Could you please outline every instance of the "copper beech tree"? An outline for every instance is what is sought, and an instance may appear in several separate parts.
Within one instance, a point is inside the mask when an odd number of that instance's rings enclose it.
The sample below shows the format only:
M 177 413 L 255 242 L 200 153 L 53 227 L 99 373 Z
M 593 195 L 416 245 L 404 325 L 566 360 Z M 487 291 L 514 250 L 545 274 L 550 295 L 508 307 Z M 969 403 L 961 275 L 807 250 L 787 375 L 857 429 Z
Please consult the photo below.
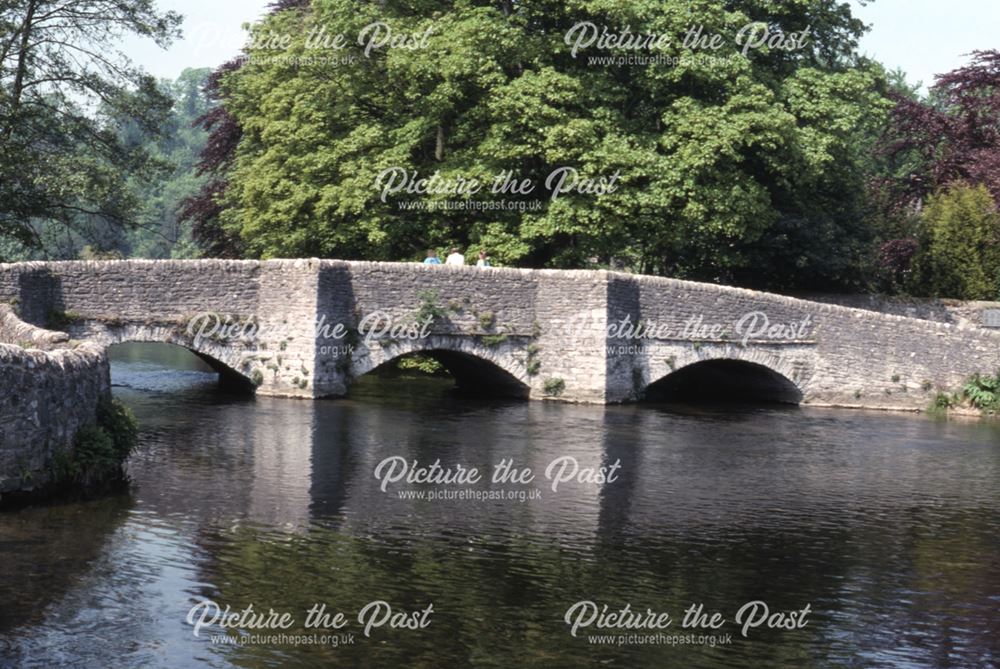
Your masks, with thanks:
M 927 97 L 897 92 L 887 128 L 880 142 L 881 177 L 873 183 L 874 200 L 882 207 L 880 219 L 888 222 L 889 239 L 880 246 L 878 260 L 884 276 L 889 276 L 889 288 L 942 297 L 988 299 L 1000 298 L 1000 217 L 996 214 L 1000 198 L 1000 51 L 973 51 L 969 64 L 937 77 Z

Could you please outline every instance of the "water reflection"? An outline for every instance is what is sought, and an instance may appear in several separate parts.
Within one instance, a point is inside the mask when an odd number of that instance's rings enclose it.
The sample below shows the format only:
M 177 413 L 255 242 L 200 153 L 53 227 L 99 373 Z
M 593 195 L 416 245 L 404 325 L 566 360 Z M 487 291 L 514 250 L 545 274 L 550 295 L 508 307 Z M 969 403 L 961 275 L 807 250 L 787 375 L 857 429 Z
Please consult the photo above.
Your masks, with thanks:
M 828 667 L 987 667 L 1000 654 L 998 537 L 1000 434 L 994 424 L 936 422 L 911 416 L 744 407 L 608 407 L 464 400 L 442 383 L 363 380 L 347 400 L 316 402 L 226 396 L 215 391 L 212 376 L 197 368 L 171 373 L 129 354 L 115 362 L 116 392 L 140 415 L 143 446 L 129 465 L 135 483 L 131 496 L 93 505 L 67 505 L 0 517 L 4 555 L 18 555 L 18 574 L 5 569 L 0 585 L 10 615 L 0 620 L 7 661 L 18 666 L 57 666 L 73 657 L 82 666 L 485 666 Z M 412 611 L 434 602 L 433 624 L 419 633 L 382 630 L 342 647 L 215 646 L 193 638 L 184 618 L 191 604 L 205 596 L 238 609 L 250 604 L 301 613 L 318 601 L 349 614 L 375 598 Z M 805 629 L 759 630 L 729 646 L 599 646 L 570 636 L 561 618 L 569 604 L 584 599 L 680 614 L 693 602 L 731 616 L 743 602 L 762 598 L 774 609 L 813 608 Z M 393 491 L 429 487 L 395 485 L 385 494 L 372 474 L 379 461 L 397 455 L 422 462 L 490 469 L 506 457 L 536 473 L 543 498 L 521 502 L 405 499 Z M 551 459 L 572 454 L 584 468 L 623 463 L 617 481 L 601 486 L 568 483 L 553 494 L 542 475 Z M 35 588 L 18 588 L 20 570 L 38 575 Z M 55 560 L 79 536 L 70 559 Z M 74 564 L 58 576 L 56 564 Z

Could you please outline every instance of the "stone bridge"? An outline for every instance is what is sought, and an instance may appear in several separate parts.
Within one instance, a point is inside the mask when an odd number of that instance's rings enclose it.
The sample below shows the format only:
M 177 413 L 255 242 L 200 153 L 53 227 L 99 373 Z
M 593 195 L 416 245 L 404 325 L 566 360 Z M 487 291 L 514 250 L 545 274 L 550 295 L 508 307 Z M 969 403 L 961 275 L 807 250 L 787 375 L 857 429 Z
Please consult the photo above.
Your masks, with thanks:
M 464 388 L 498 394 L 594 403 L 625 402 L 654 397 L 682 400 L 742 393 L 750 398 L 829 406 L 900 409 L 925 409 L 937 391 L 957 389 L 973 372 L 991 373 L 1000 368 L 1000 335 L 990 331 L 883 314 L 735 288 L 604 271 L 573 271 L 431 266 L 412 264 L 305 259 L 260 261 L 170 260 L 39 262 L 0 265 L 0 303 L 13 305 L 18 317 L 27 325 L 66 332 L 71 338 L 104 346 L 129 341 L 165 342 L 188 348 L 212 365 L 225 381 L 253 389 L 260 394 L 311 398 L 344 396 L 355 379 L 406 354 L 424 353 L 440 361 Z

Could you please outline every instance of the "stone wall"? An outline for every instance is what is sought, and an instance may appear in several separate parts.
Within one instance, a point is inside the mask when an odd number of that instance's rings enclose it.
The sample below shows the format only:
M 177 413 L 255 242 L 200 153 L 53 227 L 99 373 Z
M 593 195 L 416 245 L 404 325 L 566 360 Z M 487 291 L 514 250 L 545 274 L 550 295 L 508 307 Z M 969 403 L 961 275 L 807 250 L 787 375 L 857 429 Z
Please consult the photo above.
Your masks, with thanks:
M 8 305 L 1 305 L 0 310 L 0 375 L 3 391 L 0 395 L 0 496 L 12 492 L 27 492 L 45 485 L 50 479 L 52 464 L 57 455 L 71 453 L 76 433 L 81 427 L 95 423 L 98 403 L 110 396 L 109 367 L 103 347 L 92 343 L 71 343 L 65 334 L 40 329 L 23 322 Z
M 328 323 L 342 322 L 370 333 L 373 317 L 379 316 L 394 324 L 416 323 L 424 312 L 437 312 L 428 339 L 381 337 L 381 344 L 371 345 L 363 333 L 351 352 L 329 355 L 330 341 L 317 337 L 317 379 L 328 379 L 326 388 L 343 395 L 351 380 L 405 353 L 428 352 L 437 357 L 460 379 L 465 371 L 483 375 L 482 387 L 521 385 L 521 394 L 539 398 L 556 396 L 577 401 L 604 402 L 604 359 L 592 350 L 605 325 L 606 275 L 602 272 L 535 270 L 437 266 L 417 264 L 322 261 L 318 313 Z M 579 322 L 590 328 L 591 338 L 582 341 L 565 336 L 565 328 Z M 473 358 L 490 362 L 490 367 L 475 366 Z M 462 360 L 443 354 L 446 350 L 464 355 Z M 490 369 L 503 371 L 504 375 L 490 374 Z
M 0 301 L 10 296 L 19 298 L 22 318 L 43 328 L 47 323 L 43 319 L 54 313 L 74 312 L 95 319 L 144 321 L 151 318 L 159 320 L 174 319 L 198 312 L 224 309 L 236 313 L 257 313 L 260 264 L 225 260 L 200 261 L 146 260 L 107 261 L 34 262 L 0 265 Z
M 912 409 L 926 407 L 936 392 L 955 389 L 971 374 L 1000 368 L 1000 334 L 978 329 L 955 315 L 964 312 L 933 307 L 919 313 L 950 323 L 935 322 L 734 288 L 603 271 L 570 271 L 434 266 L 415 264 L 304 259 L 257 261 L 105 261 L 0 265 L 0 302 L 16 302 L 25 319 L 40 325 L 59 315 L 70 335 L 106 345 L 127 340 L 165 341 L 192 349 L 222 370 L 255 385 L 259 394 L 299 397 L 343 396 L 356 378 L 406 353 L 425 352 L 439 359 L 462 381 L 481 379 L 483 387 L 505 387 L 531 397 L 587 402 L 621 402 L 639 399 L 650 386 L 679 370 L 707 361 L 732 360 L 772 372 L 793 384 L 806 404 Z M 361 336 L 361 325 L 373 315 L 401 325 L 428 311 L 436 314 L 432 329 L 417 339 L 389 334 L 374 342 Z M 237 324 L 253 323 L 255 336 L 194 336 L 191 318 L 207 312 L 223 314 Z M 747 313 L 792 330 L 794 336 L 740 336 L 739 322 Z M 623 336 L 613 330 L 622 322 L 655 324 L 654 336 Z M 322 325 L 345 327 L 349 336 L 329 337 Z
M 616 276 L 618 281 L 636 283 L 640 295 L 631 315 L 677 326 L 700 316 L 706 324 L 721 323 L 731 333 L 718 339 L 683 336 L 674 341 L 656 340 L 630 362 L 632 367 L 642 370 L 642 384 L 650 383 L 692 363 L 716 359 L 740 360 L 764 366 L 793 381 L 803 392 L 803 403 L 811 405 L 888 409 L 926 409 L 936 393 L 956 390 L 974 373 L 992 373 L 1000 368 L 1000 333 L 980 329 L 967 322 L 959 325 L 905 317 L 741 289 L 660 278 Z M 739 318 L 755 312 L 765 315 L 772 324 L 809 324 L 796 330 L 794 337 L 752 338 L 746 346 L 732 333 Z M 621 372 L 608 381 L 610 395 L 630 399 L 629 389 L 636 387 L 634 375 L 627 378 Z
M 832 304 L 893 315 L 951 324 L 967 327 L 984 327 L 983 313 L 987 311 L 1000 311 L 1000 302 L 978 301 L 967 301 L 932 298 L 913 298 L 876 295 L 809 294 L 801 296 L 801 299 Z

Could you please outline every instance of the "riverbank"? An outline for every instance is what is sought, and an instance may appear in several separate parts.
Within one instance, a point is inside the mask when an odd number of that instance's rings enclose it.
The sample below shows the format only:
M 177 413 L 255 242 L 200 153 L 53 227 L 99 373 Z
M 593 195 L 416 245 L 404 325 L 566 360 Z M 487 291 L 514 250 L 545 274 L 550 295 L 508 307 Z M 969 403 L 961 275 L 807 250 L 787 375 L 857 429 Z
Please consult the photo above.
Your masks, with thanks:
M 9 305 L 0 307 L 0 378 L 4 380 L 5 391 L 0 403 L 0 507 L 16 506 L 39 499 L 82 491 L 100 491 L 120 480 L 123 464 L 136 442 L 136 425 L 128 410 L 112 400 L 109 363 L 103 346 L 93 343 L 71 341 L 66 333 L 43 329 L 24 322 Z

